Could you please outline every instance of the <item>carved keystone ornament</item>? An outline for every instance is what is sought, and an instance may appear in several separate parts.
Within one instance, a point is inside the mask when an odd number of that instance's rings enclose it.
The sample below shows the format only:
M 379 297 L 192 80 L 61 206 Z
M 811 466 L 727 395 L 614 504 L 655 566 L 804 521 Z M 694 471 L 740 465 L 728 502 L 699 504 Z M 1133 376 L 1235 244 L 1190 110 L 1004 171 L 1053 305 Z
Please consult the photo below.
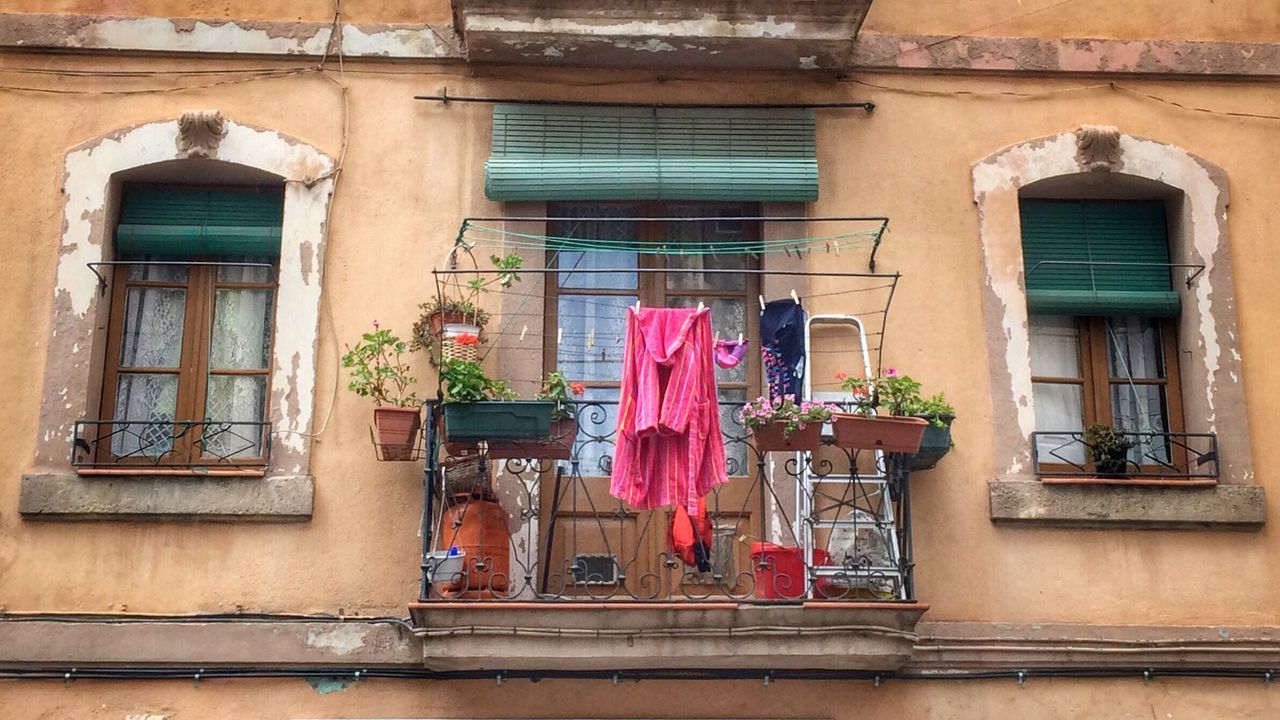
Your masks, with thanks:
M 219 110 L 191 110 L 183 113 L 179 120 L 179 133 L 177 142 L 179 153 L 185 158 L 209 158 L 214 156 L 222 139 L 226 134 L 225 120 Z
M 1123 151 L 1120 145 L 1120 132 L 1116 126 L 1085 125 L 1075 131 L 1077 150 L 1076 159 L 1083 169 L 1089 172 L 1104 171 L 1117 171 L 1120 167 Z

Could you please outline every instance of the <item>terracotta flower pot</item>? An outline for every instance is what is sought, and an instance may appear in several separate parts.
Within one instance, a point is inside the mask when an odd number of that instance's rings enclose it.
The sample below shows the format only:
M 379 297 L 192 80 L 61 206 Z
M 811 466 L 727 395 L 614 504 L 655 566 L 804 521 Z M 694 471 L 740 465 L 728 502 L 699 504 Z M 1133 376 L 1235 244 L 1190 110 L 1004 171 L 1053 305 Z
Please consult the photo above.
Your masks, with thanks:
M 809 423 L 804 428 L 795 430 L 790 436 L 785 435 L 786 423 L 782 421 L 776 421 L 751 430 L 753 444 L 757 452 L 769 452 L 776 451 L 780 452 L 811 451 L 817 449 L 821 442 L 821 434 L 823 423 Z
M 469 319 L 467 315 L 461 312 L 454 311 L 436 312 L 431 317 L 431 326 L 433 334 L 437 336 L 441 335 L 445 326 L 452 324 L 463 324 L 470 325 Z
M 375 407 L 374 412 L 374 423 L 377 434 L 377 440 L 383 460 L 400 461 L 412 460 L 421 423 L 420 409 L 416 407 L 405 408 L 397 407 Z
M 882 416 L 868 416 L 857 414 L 835 413 L 833 417 L 833 429 L 836 446 L 853 449 L 882 450 L 886 452 L 915 453 L 919 450 L 924 431 L 928 424 L 924 419 L 910 417 Z

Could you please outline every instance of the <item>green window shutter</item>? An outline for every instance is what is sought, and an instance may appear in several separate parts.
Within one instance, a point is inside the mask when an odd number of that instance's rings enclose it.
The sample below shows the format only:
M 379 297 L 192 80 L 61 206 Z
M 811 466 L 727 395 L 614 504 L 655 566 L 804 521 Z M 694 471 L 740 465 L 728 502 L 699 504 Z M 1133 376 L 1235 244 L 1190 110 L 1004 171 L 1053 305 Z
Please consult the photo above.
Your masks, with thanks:
M 514 201 L 631 200 L 814 201 L 819 196 L 814 113 L 810 110 L 715 110 L 536 106 L 503 104 L 494 107 L 492 153 L 486 164 L 485 193 L 492 200 Z
M 1159 201 L 1080 201 L 1024 200 L 1020 202 L 1024 264 L 1029 310 L 1040 313 L 1082 315 L 1137 315 L 1171 317 L 1179 314 L 1179 295 L 1172 290 L 1164 204 Z M 1123 265 L 1107 265 L 1102 263 L 1134 263 Z
M 213 189 L 140 185 L 126 185 L 116 235 L 117 252 L 124 255 L 180 256 L 201 255 L 228 256 L 279 256 L 284 192 L 279 188 Z

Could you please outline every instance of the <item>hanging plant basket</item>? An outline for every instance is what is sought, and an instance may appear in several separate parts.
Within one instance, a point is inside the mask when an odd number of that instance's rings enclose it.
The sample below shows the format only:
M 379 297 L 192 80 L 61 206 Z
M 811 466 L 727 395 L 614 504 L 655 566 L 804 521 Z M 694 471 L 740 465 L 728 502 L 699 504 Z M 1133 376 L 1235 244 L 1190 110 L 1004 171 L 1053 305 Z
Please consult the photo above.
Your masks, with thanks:
M 886 452 L 917 453 L 928 422 L 920 418 L 888 416 L 868 416 L 857 414 L 835 413 L 832 417 L 835 444 L 840 447 L 851 449 L 881 450 Z
M 552 421 L 549 437 L 545 440 L 491 440 L 488 444 L 488 453 L 491 459 L 531 458 L 558 460 L 566 460 L 571 458 L 578 431 L 578 423 L 575 417 L 566 417 Z
M 407 408 L 387 406 L 374 408 L 374 421 L 378 448 L 381 452 L 381 459 L 389 461 L 406 461 L 414 459 L 414 452 L 421 425 L 420 409 L 416 407 Z
M 471 324 L 458 322 L 460 323 L 445 323 L 441 338 L 441 357 L 445 360 L 457 360 L 471 362 L 477 362 L 479 358 L 477 344 L 458 344 L 457 338 L 464 335 L 469 335 L 478 339 L 481 331 L 479 326 Z
M 791 452 L 816 450 L 821 443 L 821 435 L 823 424 L 819 422 L 809 423 L 802 429 L 798 429 L 787 436 L 785 421 L 775 421 L 751 430 L 752 442 L 757 452 Z
M 954 416 L 937 417 L 938 418 L 915 416 L 925 420 L 928 424 L 924 431 L 918 453 L 911 460 L 910 471 L 917 471 L 931 469 L 950 451 L 952 445 L 951 432 L 951 425 L 954 420 Z M 941 427 L 933 421 L 942 423 Z
M 555 408 L 555 402 L 530 400 L 532 401 L 492 401 L 447 403 L 443 407 L 445 441 L 514 440 L 548 440 L 551 434 L 551 418 Z

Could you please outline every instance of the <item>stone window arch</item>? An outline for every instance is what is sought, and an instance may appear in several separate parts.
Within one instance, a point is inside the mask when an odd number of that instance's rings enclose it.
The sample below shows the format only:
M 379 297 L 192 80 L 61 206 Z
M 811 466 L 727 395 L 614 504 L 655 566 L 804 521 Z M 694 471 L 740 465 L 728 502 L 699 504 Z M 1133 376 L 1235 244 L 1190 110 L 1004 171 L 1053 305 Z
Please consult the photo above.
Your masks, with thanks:
M 1248 525 L 1262 523 L 1262 489 L 1252 485 L 1252 460 L 1239 351 L 1227 225 L 1228 189 L 1226 172 L 1181 148 L 1102 127 L 1083 127 L 1078 130 L 1030 140 L 996 152 L 972 166 L 974 200 L 978 209 L 984 275 L 983 310 L 990 369 L 995 482 L 991 483 L 991 512 L 994 520 L 1173 526 L 1208 524 Z M 1034 481 L 1029 438 L 1035 427 L 1019 205 L 1020 194 L 1031 186 L 1038 193 L 1100 197 L 1157 190 L 1172 210 L 1169 226 L 1171 262 L 1205 265 L 1205 271 L 1188 286 L 1176 272 L 1174 285 L 1181 295 L 1182 310 L 1178 325 L 1184 412 L 1188 431 L 1217 433 L 1221 465 L 1220 485 L 1203 491 L 1169 488 L 1050 487 Z M 1155 509 L 1150 504 L 1154 493 L 1162 493 Z
M 198 111 L 177 118 L 132 126 L 92 139 L 66 152 L 62 190 L 65 200 L 44 376 L 44 390 L 31 471 L 24 477 L 19 509 L 26 517 L 105 516 L 201 516 L 257 519 L 310 517 L 313 492 L 310 463 L 319 309 L 328 212 L 334 184 L 334 160 L 321 150 L 278 132 L 236 123 L 213 111 Z M 87 263 L 112 260 L 112 230 L 121 181 L 139 179 L 196 182 L 258 181 L 272 178 L 284 186 L 276 313 L 275 333 L 268 414 L 273 434 L 273 449 L 264 478 L 214 480 L 196 477 L 79 478 L 71 469 L 69 444 L 76 419 L 95 416 L 103 363 L 104 330 L 109 301 Z

